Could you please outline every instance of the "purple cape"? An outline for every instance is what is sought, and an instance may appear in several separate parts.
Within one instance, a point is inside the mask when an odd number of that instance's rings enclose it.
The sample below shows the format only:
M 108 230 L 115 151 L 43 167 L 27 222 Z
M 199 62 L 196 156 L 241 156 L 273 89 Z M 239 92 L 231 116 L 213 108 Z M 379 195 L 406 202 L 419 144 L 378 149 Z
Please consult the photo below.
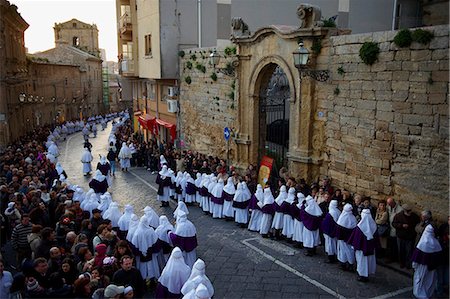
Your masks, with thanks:
M 415 248 L 413 252 L 411 260 L 414 262 L 419 263 L 417 264 L 427 265 L 428 270 L 433 270 L 437 268 L 441 263 L 441 257 L 442 251 L 431 253 L 426 253 L 417 248 Z
M 156 184 L 160 184 L 161 180 L 161 176 L 158 172 L 155 182 Z
M 161 251 L 161 246 L 159 242 L 155 242 L 152 246 L 147 249 L 147 253 L 145 255 L 140 252 L 139 250 L 140 261 L 143 262 L 147 262 L 152 260 L 152 254 L 155 253 L 159 253 L 157 252 Z
M 99 163 L 97 165 L 97 169 L 100 170 L 101 173 L 106 176 L 111 168 L 109 163 L 108 162 L 103 165 Z
M 263 214 L 269 214 L 273 216 L 275 214 L 276 208 L 276 204 L 274 203 L 270 204 L 268 204 L 263 206 L 261 210 Z
M 167 287 L 163 286 L 159 281 L 158 283 L 155 292 L 155 298 L 162 299 L 173 299 L 182 298 L 182 294 L 175 294 L 170 292 Z
M 156 242 L 158 242 L 161 249 L 162 249 L 164 254 L 170 254 L 173 248 L 172 247 L 170 244 L 160 239 L 158 239 L 158 241 Z
M 306 212 L 304 212 L 302 219 L 302 221 L 304 225 L 305 228 L 311 231 L 315 231 L 315 230 L 319 229 L 321 224 L 322 218 L 321 216 L 315 216 L 311 215 Z
M 195 249 L 198 245 L 196 236 L 188 237 L 183 237 L 179 236 L 172 232 L 168 234 L 170 238 L 174 247 L 179 247 L 182 251 L 189 252 Z
M 227 192 L 223 191 L 223 196 L 222 196 L 224 200 L 229 201 L 233 201 L 234 195 L 228 194 Z
M 291 215 L 292 209 L 292 208 L 291 204 L 285 201 L 284 200 L 279 208 L 279 212 L 284 213 L 282 214 L 287 214 Z
M 159 183 L 157 194 L 161 196 L 164 194 L 164 187 L 169 187 L 171 183 L 171 181 L 169 177 L 165 177 L 164 179 L 161 178 L 160 177 L 158 185 Z
M 208 192 L 207 188 L 203 186 L 203 188 L 202 186 L 199 190 L 199 194 L 204 197 L 207 197 L 208 196 Z
M 186 194 L 191 195 L 195 195 L 197 190 L 197 187 L 193 184 L 191 182 L 187 182 L 186 187 Z
M 175 190 L 176 194 L 182 194 L 182 189 L 180 185 L 176 185 Z
M 337 224 L 336 231 L 336 238 L 337 236 L 338 240 L 342 240 L 346 242 L 347 242 L 354 229 L 349 229 L 344 227 Z
M 371 240 L 367 240 L 367 238 L 357 225 L 357 227 L 353 230 L 353 231 L 348 240 L 347 243 L 353 246 L 355 250 L 359 250 L 363 252 L 364 256 L 368 256 L 376 254 L 375 253 L 375 249 L 379 248 L 380 247 L 379 238 L 377 233 L 376 231 Z
M 337 224 L 336 223 L 331 215 L 332 214 L 327 213 L 323 221 L 321 226 L 322 232 L 332 238 L 336 237 Z
M 106 192 L 108 187 L 108 184 L 106 179 L 101 182 L 98 181 L 94 179 L 92 179 L 89 183 L 89 187 L 93 189 L 95 193 L 100 193 L 102 194 Z
M 239 202 L 233 201 L 233 205 L 232 203 L 233 208 L 243 209 L 247 209 L 249 202 L 249 200 L 243 202 Z
M 211 196 L 211 202 L 212 202 L 219 205 L 223 205 L 224 203 L 223 194 L 220 198 L 213 196 Z
M 295 219 L 301 222 L 302 221 L 301 216 L 301 212 L 300 208 L 298 208 L 296 203 L 293 203 L 291 206 L 291 214 L 293 217 Z
M 254 210 L 261 210 L 261 209 L 258 205 L 258 200 L 254 194 L 253 194 L 249 202 L 248 208 Z

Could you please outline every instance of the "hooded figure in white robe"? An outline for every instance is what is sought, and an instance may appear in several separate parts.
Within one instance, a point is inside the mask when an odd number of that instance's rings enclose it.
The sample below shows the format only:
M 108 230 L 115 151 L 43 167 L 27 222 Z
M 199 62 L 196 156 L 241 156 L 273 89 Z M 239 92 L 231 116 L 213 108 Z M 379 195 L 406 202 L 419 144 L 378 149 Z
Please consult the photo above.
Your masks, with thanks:
M 67 176 L 60 162 L 57 162 L 55 166 L 55 168 L 57 172 L 61 179 L 61 175 L 65 177 L 64 178 L 63 180 L 67 179 Z
M 54 142 L 52 142 L 49 147 L 48 150 L 48 152 L 52 154 L 55 158 L 58 158 L 59 154 L 60 156 L 59 150 L 57 146 Z
M 82 210 L 86 210 L 85 207 L 85 206 L 89 200 L 92 194 L 95 194 L 94 190 L 91 187 L 84 195 L 84 200 L 81 202 L 80 207 Z
M 120 233 L 120 237 L 123 238 L 125 237 L 129 228 L 130 221 L 134 214 L 134 209 L 132 205 L 127 204 L 124 208 L 124 212 L 123 214 L 118 221 L 118 226 Z
M 212 217 L 215 218 L 223 218 L 223 208 L 224 202 L 223 195 L 224 181 L 220 178 L 217 183 L 212 190 L 211 194 L 211 198 L 212 212 L 213 213 Z
M 248 206 L 250 199 L 247 194 L 244 190 L 243 183 L 239 182 L 237 186 L 237 189 L 233 198 L 233 208 L 235 212 L 235 222 L 239 224 L 243 227 L 248 223 Z
M 175 186 L 176 178 L 173 170 L 169 168 L 168 171 L 170 179 L 169 193 L 169 197 L 174 199 L 176 195 L 175 190 Z
M 102 174 L 100 170 L 96 170 L 94 175 L 90 182 L 89 183 L 89 187 L 93 189 L 96 193 L 101 194 L 103 194 L 108 191 L 107 190 L 109 186 L 105 176 Z
M 185 196 L 185 202 L 188 203 L 192 203 L 196 202 L 196 187 L 194 179 L 193 179 L 189 173 L 186 174 L 185 191 L 186 195 Z
M 74 193 L 73 200 L 74 198 L 74 202 L 76 200 L 80 202 L 80 206 L 81 205 L 85 198 L 85 194 L 83 190 L 83 188 L 79 187 L 77 187 Z M 42 196 L 41 197 L 42 199 Z
M 109 207 L 106 211 L 103 216 L 104 219 L 106 219 L 110 220 L 113 228 L 117 228 L 118 226 L 118 222 L 119 220 L 122 216 L 123 215 L 119 208 L 119 206 L 117 202 L 112 202 Z
M 111 170 L 111 166 L 107 159 L 107 157 L 102 155 L 101 154 L 99 163 L 97 165 L 97 170 L 101 170 L 99 171 L 105 176 L 109 187 L 113 186 L 112 185 L 112 179 L 110 174 Z
M 172 252 L 158 280 L 158 284 L 156 288 L 156 298 L 177 298 L 181 297 L 181 290 L 184 284 L 190 276 L 191 269 L 185 262 L 180 248 L 175 247 Z
M 179 211 L 175 227 L 175 232 L 169 232 L 169 237 L 174 247 L 179 247 L 182 251 L 187 265 L 192 268 L 197 258 L 196 253 L 197 242 L 196 233 L 196 229 L 193 223 L 187 219 L 186 213 L 182 211 Z
M 275 207 L 274 198 L 272 193 L 269 187 L 268 187 L 264 189 L 264 199 L 262 205 L 259 205 L 261 209 L 262 213 L 262 217 L 261 219 L 259 232 L 263 237 L 267 237 L 272 223 L 273 217 L 275 213 Z
M 130 219 L 128 227 L 128 231 L 126 235 L 126 240 L 130 242 L 131 244 L 132 239 L 137 228 L 139 223 L 139 217 L 135 214 L 134 213 Z
M 210 181 L 208 185 L 208 190 L 209 198 L 208 196 L 209 208 L 209 212 L 212 216 L 213 212 L 213 209 L 212 194 L 214 187 L 217 185 L 218 181 L 217 177 L 213 174 L 211 174 Z
M 200 205 L 204 213 L 208 213 L 209 211 L 209 199 L 208 188 L 210 181 L 210 176 L 206 174 L 202 174 L 202 179 L 200 192 L 201 198 L 200 196 L 201 201 Z
M 193 266 L 192 271 L 188 279 L 181 289 L 181 294 L 186 295 L 193 290 L 196 290 L 199 285 L 203 284 L 206 288 L 208 292 L 208 297 L 213 297 L 214 293 L 214 288 L 208 277 L 206 276 L 205 269 L 205 264 L 203 260 L 197 259 Z
M 376 269 L 375 249 L 380 246 L 378 233 L 377 235 L 377 225 L 375 221 L 372 217 L 369 209 L 363 209 L 361 213 L 361 219 L 354 230 L 348 241 L 349 244 L 354 248 L 355 252 L 358 276 L 358 280 L 364 282 L 368 282 L 368 276 L 375 273 Z
M 336 236 L 338 240 L 337 245 L 337 258 L 341 264 L 341 267 L 345 270 L 351 270 L 355 262 L 355 256 L 353 247 L 347 243 L 347 242 L 351 235 L 357 224 L 357 220 L 353 214 L 353 208 L 351 204 L 346 204 L 344 207 L 342 212 L 338 219 L 337 224 L 337 229 Z
M 92 172 L 92 168 L 91 163 L 93 159 L 93 157 L 91 153 L 88 149 L 89 148 L 84 148 L 84 151 L 81 157 L 81 161 L 83 164 L 83 173 L 85 176 L 89 174 Z
M 209 292 L 205 285 L 201 284 L 197 287 L 197 289 L 192 290 L 184 296 L 183 297 L 182 299 L 210 299 L 213 297 L 209 297 Z
M 295 188 L 290 187 L 288 191 L 287 195 L 284 199 L 281 205 L 281 211 L 283 214 L 283 218 L 282 233 L 281 231 L 282 236 L 283 236 L 289 240 L 292 239 L 294 232 L 294 219 L 293 214 L 294 202 L 296 198 L 295 192 Z
M 85 204 L 83 209 L 86 211 L 90 211 L 89 212 L 92 217 L 92 210 L 96 209 L 98 206 L 98 198 L 97 194 L 93 192 L 93 193 L 90 194 L 89 198 L 86 197 L 85 201 L 82 203 L 86 203 Z
M 161 248 L 159 261 L 161 270 L 165 265 L 166 263 L 173 248 L 172 248 L 168 233 L 169 231 L 173 231 L 174 229 L 173 225 L 169 222 L 168 218 L 164 215 L 162 215 L 159 219 L 159 226 L 156 228 L 155 233 L 157 234 Z
M 158 238 L 153 228 L 149 226 L 148 219 L 145 215 L 140 218 L 138 226 L 133 235 L 131 243 L 139 250 L 139 263 L 135 263 L 137 267 L 140 271 L 143 279 L 159 278 L 160 275 L 160 271 L 158 263 L 158 252 L 155 252 L 158 246 L 157 242 Z
M 437 285 L 437 274 L 436 269 L 442 262 L 441 260 L 442 248 L 438 240 L 435 235 L 434 229 L 432 225 L 428 224 L 425 228 L 423 233 L 412 255 L 412 266 L 414 270 L 413 287 L 413 293 L 415 297 L 420 299 L 425 298 L 431 298 L 433 295 Z
M 279 194 L 275 200 L 276 207 L 275 214 L 273 218 L 272 225 L 271 227 L 276 230 L 276 235 L 278 236 L 280 230 L 282 230 L 283 226 L 283 214 L 281 210 L 281 206 L 287 196 L 286 185 L 281 185 Z
M 234 218 L 233 199 L 236 192 L 236 189 L 233 182 L 233 178 L 229 177 L 227 180 L 227 184 L 223 187 L 223 197 L 224 201 L 223 208 L 223 216 L 229 220 L 233 219 Z
M 182 183 L 183 175 L 181 171 L 178 171 L 177 174 L 175 181 L 176 187 L 176 197 L 177 201 L 183 201 L 182 192 L 183 194 L 182 187 Z
M 102 211 L 101 213 L 103 218 L 105 213 L 109 208 L 109 207 L 112 202 L 112 198 L 110 193 L 108 192 L 106 192 L 102 195 L 100 195 L 100 202 L 97 208 Z
M 159 217 L 157 213 L 149 206 L 146 206 L 143 210 L 148 219 L 148 224 L 154 229 L 156 229 L 159 225 Z
M 183 171 L 182 177 L 180 183 L 182 191 L 182 200 L 185 200 L 186 196 L 186 192 L 187 180 L 188 176 L 187 178 L 188 173 L 185 171 L 184 173 Z
M 161 201 L 162 202 L 162 206 L 168 206 L 169 198 L 170 186 L 171 182 L 170 175 L 167 165 L 163 165 L 163 166 L 159 172 L 157 178 L 158 189 L 157 196 L 157 200 Z
M 178 202 L 177 207 L 173 213 L 173 216 L 176 220 L 178 218 L 180 210 L 181 211 L 183 211 L 187 216 L 189 213 L 189 212 L 188 208 L 185 203 L 181 201 L 182 202 Z
M 308 249 L 307 256 L 315 254 L 315 247 L 320 245 L 320 238 L 319 231 L 322 219 L 321 220 L 322 211 L 316 202 L 311 196 L 306 196 L 306 205 L 305 212 L 303 218 L 303 223 L 304 227 L 303 232 L 303 246 Z
M 341 212 L 338 208 L 338 200 L 332 200 L 329 205 L 328 212 L 324 219 L 322 223 L 322 230 L 325 242 L 325 252 L 327 253 L 328 257 L 327 263 L 332 263 L 336 261 L 337 249 L 337 239 L 336 234 L 337 226 L 337 222 L 341 213 Z
M 119 152 L 118 157 L 120 160 L 120 164 L 123 172 L 124 171 L 128 171 L 128 167 L 129 169 L 131 167 L 130 160 L 132 156 L 130 148 L 127 145 L 125 141 L 124 143 L 123 141 L 122 146 Z
M 259 231 L 261 226 L 261 221 L 263 214 L 261 210 L 261 206 L 263 205 L 264 199 L 264 192 L 262 186 L 258 183 L 257 188 L 255 193 L 252 197 L 249 204 L 249 210 L 251 213 L 251 215 L 249 223 L 248 230 L 253 231 Z
M 300 192 L 301 193 L 297 193 L 297 198 L 298 202 L 294 202 L 293 206 L 292 204 L 294 223 L 294 230 L 292 240 L 298 244 L 295 246 L 302 248 L 303 246 L 302 241 L 303 243 L 303 232 L 304 226 L 302 220 L 303 215 L 306 203 L 306 202 L 304 194 Z M 292 188 L 287 192 L 290 193 Z M 294 191 L 295 193 L 295 188 Z
M 196 175 L 195 183 L 196 189 L 196 194 L 195 201 L 200 204 L 201 204 L 201 197 L 200 193 L 201 183 L 203 178 L 201 173 L 197 172 Z
M 168 165 L 168 163 L 165 157 L 163 156 L 165 155 L 160 155 L 160 170 L 163 166 L 164 165 Z

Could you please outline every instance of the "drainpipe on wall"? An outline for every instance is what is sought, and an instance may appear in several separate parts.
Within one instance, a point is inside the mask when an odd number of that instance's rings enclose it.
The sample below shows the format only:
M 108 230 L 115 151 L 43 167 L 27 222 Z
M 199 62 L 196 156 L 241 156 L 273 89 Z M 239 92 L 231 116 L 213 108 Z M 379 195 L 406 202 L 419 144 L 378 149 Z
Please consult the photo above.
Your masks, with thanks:
M 394 0 L 393 3 L 393 8 L 392 23 L 391 30 L 395 30 L 396 29 L 395 26 L 396 21 L 397 7 L 397 0 Z
M 202 7 L 201 2 L 203 0 L 197 0 L 198 18 L 198 48 L 201 48 L 202 46 L 202 15 L 201 11 Z

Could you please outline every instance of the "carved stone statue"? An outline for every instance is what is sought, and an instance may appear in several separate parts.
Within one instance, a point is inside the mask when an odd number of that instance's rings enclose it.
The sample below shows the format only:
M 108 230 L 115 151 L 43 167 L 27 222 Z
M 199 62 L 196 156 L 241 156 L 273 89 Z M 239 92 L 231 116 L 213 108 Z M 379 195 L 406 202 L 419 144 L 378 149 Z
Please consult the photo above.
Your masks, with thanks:
M 232 35 L 236 37 L 245 36 L 249 36 L 250 34 L 250 30 L 249 32 L 248 26 L 242 19 L 241 17 L 234 17 L 233 19 L 232 17 L 231 25 L 233 30 L 233 34 Z
M 308 4 L 301 4 L 297 9 L 297 14 L 300 20 L 300 28 L 303 28 L 322 27 L 324 22 L 320 21 L 321 17 L 321 11 L 320 7 L 314 5 Z

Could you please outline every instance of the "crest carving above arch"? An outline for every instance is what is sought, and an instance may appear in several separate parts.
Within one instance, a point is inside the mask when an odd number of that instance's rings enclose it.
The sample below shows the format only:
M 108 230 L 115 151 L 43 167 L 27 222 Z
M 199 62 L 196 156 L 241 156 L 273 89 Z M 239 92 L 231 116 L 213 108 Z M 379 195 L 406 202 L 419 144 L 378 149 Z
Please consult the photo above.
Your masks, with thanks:
M 261 58 L 253 68 L 251 72 L 250 79 L 248 83 L 248 88 L 249 94 L 252 99 L 259 98 L 259 90 L 254 90 L 260 78 L 261 71 L 268 65 L 272 63 L 272 64 L 276 64 L 282 68 L 284 72 L 289 83 L 290 93 L 290 103 L 295 103 L 296 99 L 296 85 L 295 78 L 289 65 L 283 57 L 279 55 L 271 55 Z

